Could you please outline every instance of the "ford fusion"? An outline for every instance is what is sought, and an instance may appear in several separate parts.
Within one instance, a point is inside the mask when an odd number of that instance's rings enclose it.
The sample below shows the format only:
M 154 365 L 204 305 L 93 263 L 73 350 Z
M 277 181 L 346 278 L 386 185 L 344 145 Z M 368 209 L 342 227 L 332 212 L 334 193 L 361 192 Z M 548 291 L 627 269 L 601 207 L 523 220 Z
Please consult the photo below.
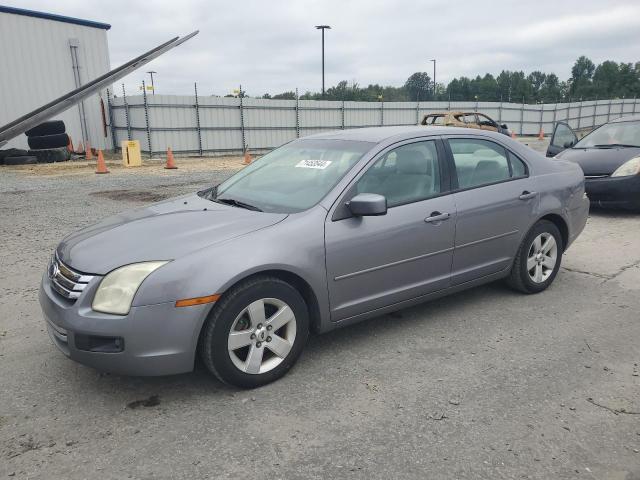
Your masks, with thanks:
M 298 359 L 310 332 L 322 332 L 501 278 L 524 294 L 542 292 L 555 280 L 563 253 L 583 230 L 589 206 L 579 165 L 547 158 L 499 133 L 450 127 L 382 127 L 326 133 L 295 140 L 263 156 L 216 187 L 117 215 L 65 237 L 55 250 L 41 284 L 39 298 L 52 342 L 69 358 L 97 369 L 126 375 L 165 375 L 191 371 L 198 355 L 211 373 L 226 383 L 248 388 L 263 385 L 284 375 Z

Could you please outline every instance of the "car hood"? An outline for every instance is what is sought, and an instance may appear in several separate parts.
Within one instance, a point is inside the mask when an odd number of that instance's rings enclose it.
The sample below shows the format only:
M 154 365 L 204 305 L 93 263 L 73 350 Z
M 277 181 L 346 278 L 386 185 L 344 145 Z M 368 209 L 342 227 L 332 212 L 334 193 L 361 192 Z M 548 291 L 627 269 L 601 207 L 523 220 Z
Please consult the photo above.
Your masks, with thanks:
M 631 158 L 640 155 L 640 147 L 626 147 L 622 148 L 588 148 L 590 149 L 571 148 L 563 151 L 556 155 L 556 158 L 577 163 L 582 169 L 585 175 L 607 175 L 611 174 L 619 167 Z
M 81 272 L 103 275 L 120 266 L 137 262 L 157 260 L 172 260 L 206 247 L 270 226 L 283 220 L 288 215 L 252 211 L 216 203 L 191 194 L 106 218 L 98 224 L 85 228 L 66 237 L 57 248 L 57 253 L 62 262 Z

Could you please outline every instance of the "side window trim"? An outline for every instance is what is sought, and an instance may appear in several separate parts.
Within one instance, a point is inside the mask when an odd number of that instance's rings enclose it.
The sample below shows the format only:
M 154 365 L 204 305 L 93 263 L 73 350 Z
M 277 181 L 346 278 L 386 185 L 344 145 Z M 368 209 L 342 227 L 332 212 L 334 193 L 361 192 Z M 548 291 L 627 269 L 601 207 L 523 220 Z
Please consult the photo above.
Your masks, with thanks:
M 367 165 L 363 167 L 339 196 L 337 201 L 335 202 L 331 216 L 331 221 L 338 221 L 352 217 L 351 213 L 345 214 L 344 210 L 346 209 L 345 203 L 355 194 L 354 190 L 358 182 L 366 173 L 371 168 L 381 159 L 393 150 L 403 146 L 422 142 L 433 141 L 436 147 L 438 164 L 440 169 L 440 193 L 423 199 L 397 204 L 388 208 L 391 209 L 409 204 L 421 202 L 448 195 L 453 194 L 453 186 L 452 182 L 453 176 L 446 152 L 446 143 L 442 136 L 430 136 L 428 137 L 420 137 L 403 140 L 387 146 L 368 161 Z
M 486 187 L 508 182 L 524 178 L 530 177 L 530 171 L 528 163 L 523 160 L 504 145 L 489 138 L 480 136 L 476 137 L 461 135 L 462 136 L 449 135 L 441 137 L 444 150 L 446 152 L 447 168 L 447 172 L 449 172 L 451 189 L 449 193 L 454 193 Z M 494 143 L 504 149 L 507 155 L 507 160 L 510 177 L 506 179 L 481 185 L 460 188 L 458 178 L 454 157 L 450 145 L 449 140 L 459 140 L 482 140 Z M 516 158 L 525 166 L 525 176 L 512 177 L 512 172 L 511 155 Z

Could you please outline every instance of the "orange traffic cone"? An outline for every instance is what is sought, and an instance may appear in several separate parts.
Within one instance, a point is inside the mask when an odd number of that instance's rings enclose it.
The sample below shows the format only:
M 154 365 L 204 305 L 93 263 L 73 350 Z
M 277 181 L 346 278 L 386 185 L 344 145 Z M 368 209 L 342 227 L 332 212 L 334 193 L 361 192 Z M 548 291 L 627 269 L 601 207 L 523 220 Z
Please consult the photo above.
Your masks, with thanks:
M 248 165 L 252 162 L 252 158 L 250 154 L 249 153 L 248 149 L 245 149 L 243 164 L 244 165 Z
M 84 153 L 84 149 L 82 141 L 77 145 L 76 153 L 78 154 L 82 154 Z
M 538 140 L 544 140 L 544 133 L 543 128 L 540 128 L 539 134 L 538 136 Z
M 175 169 L 179 168 L 175 165 L 174 157 L 172 152 L 171 147 L 168 147 L 167 152 L 167 160 L 166 164 L 165 169 Z
M 86 140 L 85 147 L 85 159 L 88 160 L 93 160 L 93 153 L 88 140 L 87 142 Z
M 98 150 L 97 159 L 97 168 L 95 173 L 98 174 L 102 174 L 109 173 L 109 170 L 107 169 L 102 150 Z
M 516 136 L 514 131 L 511 131 L 511 137 L 512 139 L 516 139 Z

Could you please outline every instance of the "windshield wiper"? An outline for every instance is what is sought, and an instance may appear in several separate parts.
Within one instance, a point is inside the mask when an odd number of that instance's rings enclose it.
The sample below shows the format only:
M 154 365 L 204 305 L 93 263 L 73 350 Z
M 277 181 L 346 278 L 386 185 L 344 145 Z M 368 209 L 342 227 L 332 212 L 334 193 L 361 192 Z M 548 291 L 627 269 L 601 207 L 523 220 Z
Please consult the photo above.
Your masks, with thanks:
M 218 198 L 213 201 L 221 203 L 238 207 L 254 211 L 262 212 L 262 210 L 256 206 L 231 198 Z
M 593 148 L 612 148 L 627 147 L 636 148 L 640 147 L 639 145 L 635 145 L 616 143 L 612 143 L 614 144 L 601 144 L 593 145 Z

